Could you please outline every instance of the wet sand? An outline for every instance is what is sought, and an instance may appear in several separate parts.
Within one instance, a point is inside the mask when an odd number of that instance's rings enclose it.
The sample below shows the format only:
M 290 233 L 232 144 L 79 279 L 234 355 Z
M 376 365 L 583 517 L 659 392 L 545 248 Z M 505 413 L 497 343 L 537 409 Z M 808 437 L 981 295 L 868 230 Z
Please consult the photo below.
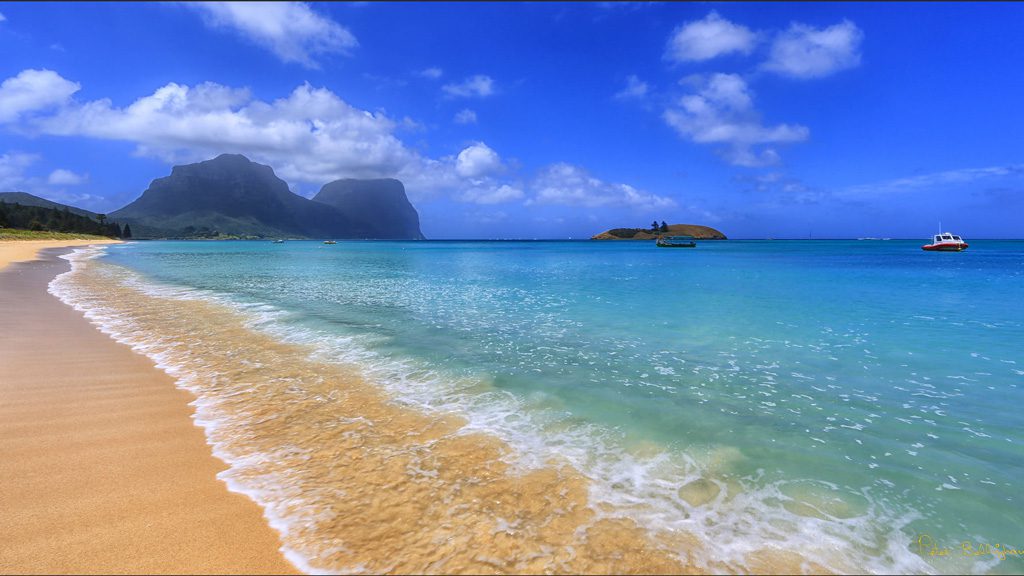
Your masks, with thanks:
M 259 507 L 245 496 L 229 492 L 216 475 L 227 467 L 211 455 L 203 433 L 190 419 L 192 395 L 176 388 L 172 379 L 150 361 L 97 330 L 79 313 L 47 293 L 47 284 L 56 275 L 69 269 L 69 263 L 54 256 L 61 251 L 44 250 L 40 260 L 7 265 L 8 260 L 30 260 L 43 242 L 0 242 L 0 512 L 0 573 L 297 573 L 279 552 L 279 535 L 268 526 Z M 47 245 L 87 244 L 91 241 L 46 241 Z

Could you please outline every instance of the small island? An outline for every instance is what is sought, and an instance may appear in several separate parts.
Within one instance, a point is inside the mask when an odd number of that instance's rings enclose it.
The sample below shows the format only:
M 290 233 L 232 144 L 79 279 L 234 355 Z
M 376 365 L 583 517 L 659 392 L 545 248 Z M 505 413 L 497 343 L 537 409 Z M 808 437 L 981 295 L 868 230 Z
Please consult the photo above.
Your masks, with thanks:
M 652 227 L 644 229 L 638 228 L 615 228 L 600 233 L 592 237 L 593 240 L 649 240 L 656 239 L 662 236 L 691 236 L 696 239 L 709 240 L 724 240 L 728 238 L 721 232 L 708 226 L 689 224 L 667 224 L 663 222 L 659 225 L 652 223 Z

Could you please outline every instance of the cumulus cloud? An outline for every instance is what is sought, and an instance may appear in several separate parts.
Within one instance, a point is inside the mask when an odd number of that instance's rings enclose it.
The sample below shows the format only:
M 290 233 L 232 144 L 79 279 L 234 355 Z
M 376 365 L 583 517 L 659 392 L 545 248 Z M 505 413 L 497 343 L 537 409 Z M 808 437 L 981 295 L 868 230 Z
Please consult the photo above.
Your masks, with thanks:
M 50 173 L 47 179 L 47 182 L 52 185 L 77 185 L 86 182 L 88 179 L 88 175 L 77 174 L 69 170 L 63 169 L 56 169 Z
M 677 205 L 673 199 L 644 192 L 626 184 L 605 182 L 590 175 L 584 168 L 566 163 L 557 163 L 542 170 L 533 183 L 532 187 L 534 194 L 527 203 L 546 204 L 559 204 L 592 208 L 601 207 L 624 207 L 644 209 L 669 208 Z
M 446 84 L 442 88 L 446 94 L 452 97 L 486 97 L 492 95 L 495 91 L 493 79 L 486 75 L 474 75 L 459 83 Z
M 207 82 L 194 87 L 170 83 L 124 107 L 116 107 L 107 99 L 65 105 L 51 116 L 38 118 L 30 124 L 32 129 L 51 135 L 82 136 L 137 143 L 139 154 L 157 157 L 169 162 L 194 161 L 207 158 L 226 151 L 239 152 L 272 164 L 284 177 L 318 183 L 345 176 L 364 177 L 392 175 L 417 162 L 418 157 L 392 134 L 399 125 L 381 113 L 371 113 L 351 106 L 329 90 L 304 84 L 294 89 L 287 97 L 268 102 L 254 99 L 249 91 Z
M 456 158 L 455 169 L 458 175 L 468 178 L 476 178 L 502 171 L 504 167 L 498 154 L 483 142 L 477 142 L 461 151 Z
M 769 59 L 762 65 L 763 69 L 796 78 L 813 78 L 826 76 L 838 71 L 855 67 L 860 64 L 860 47 L 864 33 L 852 22 L 845 20 L 841 23 L 822 29 L 818 29 L 799 23 L 793 23 L 788 29 L 777 36 L 772 44 Z
M 38 155 L 16 152 L 8 152 L 0 156 L 0 191 L 15 191 L 29 181 L 25 175 L 25 170 L 39 159 Z
M 282 179 L 319 185 L 343 177 L 400 177 L 414 198 L 447 191 L 457 200 L 491 205 L 523 198 L 522 187 L 495 177 L 508 169 L 498 153 L 484 142 L 475 142 L 456 154 L 439 158 L 424 157 L 408 147 L 394 134 L 409 124 L 409 120 L 395 121 L 381 112 L 372 113 L 353 107 L 329 90 L 303 83 L 286 96 L 269 102 L 254 98 L 250 91 L 209 82 L 194 86 L 170 83 L 120 108 L 107 99 L 79 102 L 67 96 L 45 110 L 34 104 L 31 108 L 46 114 L 20 115 L 19 128 L 34 134 L 87 137 L 135 143 L 139 154 L 173 163 L 196 162 L 227 152 L 242 153 L 253 160 L 273 166 Z M 6 156 L 4 176 L 6 182 L 23 182 L 22 171 L 33 156 Z M 86 178 L 65 170 L 55 170 L 48 183 L 70 185 Z M 49 83 L 60 86 L 72 84 L 50 71 Z M 4 82 L 4 86 L 16 85 L 24 73 Z M 27 107 L 18 103 L 17 111 Z
M 648 93 L 649 87 L 647 83 L 642 81 L 635 75 L 630 75 L 627 79 L 627 84 L 625 88 L 617 93 L 616 93 L 615 97 L 619 99 L 638 98 L 642 98 Z
M 71 192 L 59 187 L 84 182 L 88 176 L 80 176 L 69 171 L 60 169 L 54 171 L 49 178 L 34 176 L 27 173 L 30 167 L 38 163 L 40 156 L 35 154 L 10 151 L 0 156 L 0 191 L 24 191 L 57 202 L 89 208 L 103 203 L 103 198 L 91 194 L 79 192 Z M 72 182 L 67 176 L 74 176 L 76 181 Z M 53 174 L 58 174 L 55 182 Z
M 210 27 L 230 29 L 258 45 L 269 50 L 284 62 L 294 62 L 310 68 L 317 68 L 318 64 L 314 56 L 336 53 L 346 54 L 359 45 L 357 39 L 348 29 L 334 21 L 316 13 L 306 3 L 298 2 L 185 2 L 185 6 L 202 14 L 204 20 Z
M 47 110 L 32 106 L 39 114 L 19 115 L 18 128 L 34 134 L 83 137 L 135 143 L 138 153 L 172 163 L 197 162 L 225 152 L 243 153 L 254 161 L 271 165 L 284 180 L 318 185 L 343 177 L 400 177 L 415 200 L 440 191 L 459 201 L 487 205 L 523 200 L 527 196 L 524 186 L 505 175 L 511 169 L 498 152 L 483 142 L 474 142 L 455 154 L 434 158 L 419 155 L 394 135 L 405 125 L 381 113 L 356 109 L 329 90 L 302 84 L 285 96 L 272 101 L 257 100 L 248 90 L 209 82 L 193 86 L 170 83 L 124 106 L 115 106 L 108 98 L 81 102 L 69 96 L 55 101 Z M 579 167 L 558 164 L 538 178 L 537 202 L 583 204 L 589 206 L 668 206 L 674 202 L 635 189 L 628 185 L 605 183 L 589 176 Z M 0 158 L 0 185 L 9 186 L 28 181 L 23 173 L 36 156 L 10 153 Z M 36 180 L 37 188 L 81 182 L 87 177 L 60 168 L 45 178 Z M 57 86 L 76 85 L 53 73 Z M 582 201 L 573 200 L 572 194 L 582 195 Z
M 461 201 L 466 202 L 487 205 L 504 203 L 522 199 L 525 195 L 522 189 L 508 184 L 502 184 L 488 180 L 484 181 L 472 182 L 458 194 L 457 199 Z
M 744 80 L 739 75 L 718 73 L 707 77 L 691 77 L 690 82 L 696 85 L 696 91 L 680 98 L 675 105 L 664 112 L 664 120 L 682 136 L 696 143 L 723 145 L 722 154 L 732 164 L 744 166 L 763 166 L 777 163 L 780 157 L 775 149 L 764 145 L 788 143 L 806 140 L 810 131 L 802 125 L 781 124 L 773 126 L 763 126 L 753 104 L 752 94 Z
M 703 19 L 686 23 L 676 28 L 670 37 L 665 54 L 667 60 L 678 62 L 689 62 L 709 60 L 718 56 L 732 53 L 749 54 L 753 49 L 757 41 L 757 35 L 747 28 L 722 18 L 716 12 L 712 12 Z
M 7 79 L 0 83 L 0 123 L 17 121 L 23 114 L 50 109 L 68 101 L 72 95 L 82 87 L 78 84 L 65 79 L 55 72 L 45 69 L 41 70 L 27 69 L 15 76 Z
M 436 67 L 430 67 L 418 72 L 418 75 L 425 78 L 434 79 L 439 79 L 443 74 L 443 69 Z
M 463 109 L 455 114 L 454 121 L 458 124 L 473 124 L 477 123 L 477 115 L 475 111 L 468 109 Z
M 408 189 L 441 190 L 451 191 L 452 198 L 462 202 L 480 204 L 498 204 L 522 199 L 525 195 L 520 184 L 498 177 L 509 171 L 509 166 L 503 161 L 498 153 L 483 142 L 476 142 L 460 151 L 457 155 L 447 156 L 437 159 L 424 159 L 398 176 L 406 183 Z

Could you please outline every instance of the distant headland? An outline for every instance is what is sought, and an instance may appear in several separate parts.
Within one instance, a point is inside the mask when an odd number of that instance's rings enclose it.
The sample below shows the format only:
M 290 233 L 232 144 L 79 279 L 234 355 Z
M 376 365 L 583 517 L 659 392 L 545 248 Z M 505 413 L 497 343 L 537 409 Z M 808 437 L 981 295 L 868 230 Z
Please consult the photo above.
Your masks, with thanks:
M 239 154 L 223 154 L 213 159 L 193 164 L 175 166 L 169 176 L 155 179 L 140 197 L 128 205 L 110 214 L 111 218 L 131 224 L 135 237 L 159 238 L 163 237 L 210 238 L 229 236 L 248 238 L 272 237 L 317 238 L 422 239 L 417 212 L 407 199 L 402 182 L 392 179 L 357 180 L 345 179 L 329 183 L 311 200 L 291 192 L 286 182 L 277 177 L 271 167 L 253 162 Z
M 645 229 L 639 228 L 616 228 L 605 231 L 593 236 L 592 240 L 648 240 L 655 239 L 661 236 L 691 236 L 696 239 L 717 240 L 723 240 L 728 238 L 721 232 L 708 226 L 689 224 L 674 224 L 668 225 L 663 222 L 660 226 Z
M 251 239 L 271 238 L 425 239 L 420 229 L 418 212 L 408 200 L 402 181 L 390 178 L 368 179 L 342 179 L 327 183 L 312 199 L 293 193 L 284 180 L 278 178 L 271 167 L 253 162 L 239 154 L 222 154 L 213 159 L 191 164 L 174 166 L 169 176 L 155 179 L 139 198 L 109 214 L 98 214 L 21 192 L 0 192 L 0 228 L 9 227 L 41 232 L 86 233 L 121 238 Z

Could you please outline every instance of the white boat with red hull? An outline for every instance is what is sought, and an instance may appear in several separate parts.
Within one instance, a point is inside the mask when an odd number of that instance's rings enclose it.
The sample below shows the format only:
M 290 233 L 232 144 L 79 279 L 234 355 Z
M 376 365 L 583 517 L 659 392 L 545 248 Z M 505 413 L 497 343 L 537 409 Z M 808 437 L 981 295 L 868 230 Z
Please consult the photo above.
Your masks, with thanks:
M 934 235 L 932 243 L 921 246 L 924 251 L 952 251 L 959 252 L 968 249 L 968 244 L 959 236 L 947 232 Z

